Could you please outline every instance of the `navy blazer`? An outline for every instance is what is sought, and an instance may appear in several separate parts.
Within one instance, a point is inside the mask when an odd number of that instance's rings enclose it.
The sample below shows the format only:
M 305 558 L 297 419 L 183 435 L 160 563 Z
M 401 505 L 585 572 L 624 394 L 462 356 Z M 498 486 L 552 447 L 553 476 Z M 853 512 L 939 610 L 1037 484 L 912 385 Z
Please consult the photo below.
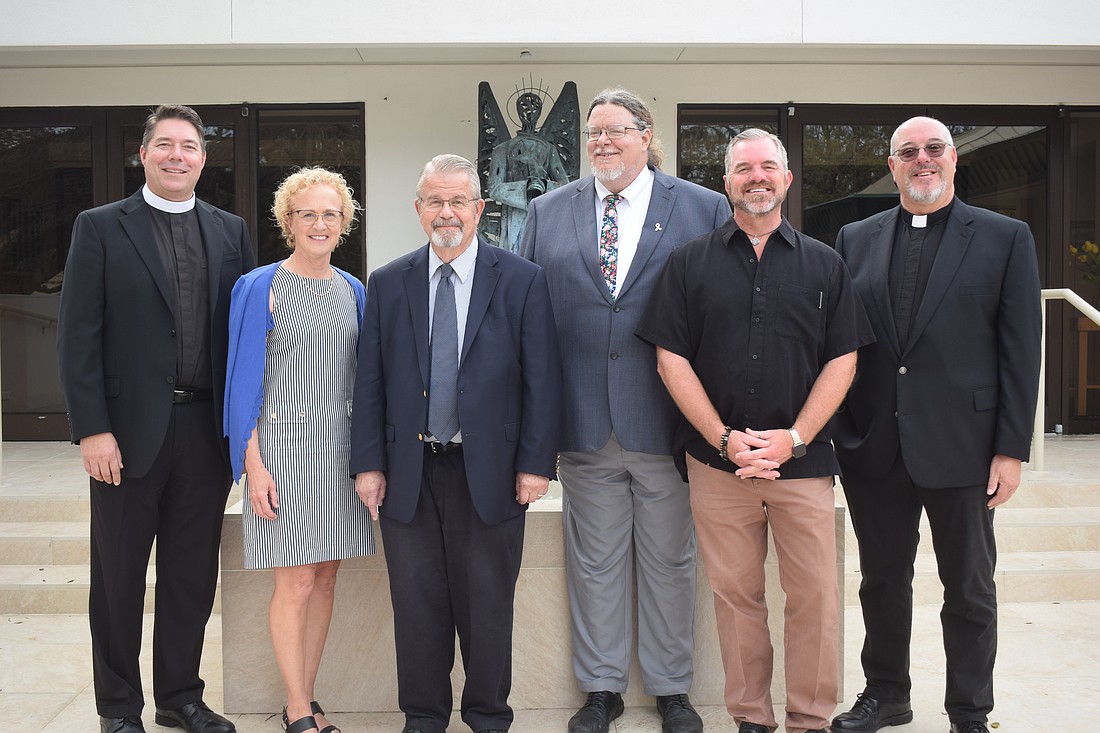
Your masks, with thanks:
M 1040 288 L 1034 239 L 1025 223 L 955 200 L 942 241 L 904 353 L 899 348 L 888 283 L 891 255 L 900 206 L 842 228 L 835 247 L 847 263 L 878 341 L 860 350 L 856 378 L 832 427 L 837 457 L 869 476 L 883 475 L 893 465 L 899 446 L 909 473 L 918 485 L 933 488 L 985 485 L 993 455 L 1000 454 L 1028 460 L 1038 391 L 1041 342 Z
M 64 275 L 59 314 L 58 351 L 61 382 L 67 404 L 73 442 L 98 433 L 113 432 L 123 460 L 122 477 L 142 477 L 148 472 L 164 440 L 170 418 L 177 365 L 177 339 L 165 268 L 154 237 L 151 212 L 140 190 L 126 199 L 80 213 L 76 219 Z M 244 220 L 197 199 L 196 212 L 207 261 L 209 292 L 210 344 L 216 435 L 222 436 L 222 409 L 228 342 L 228 314 L 231 289 L 240 276 L 254 267 L 255 259 Z
M 722 195 L 654 169 L 655 180 L 636 255 L 616 298 L 612 299 L 599 266 L 594 178 L 589 176 L 538 197 L 530 205 L 520 252 L 546 270 L 562 353 L 565 397 L 565 427 L 561 450 L 591 452 L 604 447 L 613 429 L 624 449 L 656 455 L 671 455 L 674 435 L 680 414 L 657 373 L 655 349 L 635 335 L 647 302 L 670 253 L 681 244 L 711 231 L 732 216 L 728 200 Z
M 519 471 L 553 478 L 561 423 L 561 366 L 545 275 L 541 268 L 480 239 L 458 375 L 458 409 L 466 473 L 475 509 L 484 522 L 491 525 L 522 513 L 527 508 L 516 500 L 515 477 Z M 428 285 L 428 244 L 376 270 L 368 280 L 353 402 L 351 474 L 379 469 L 386 473 L 387 491 L 380 512 L 390 518 L 406 523 L 412 520 L 420 496 L 430 380 Z

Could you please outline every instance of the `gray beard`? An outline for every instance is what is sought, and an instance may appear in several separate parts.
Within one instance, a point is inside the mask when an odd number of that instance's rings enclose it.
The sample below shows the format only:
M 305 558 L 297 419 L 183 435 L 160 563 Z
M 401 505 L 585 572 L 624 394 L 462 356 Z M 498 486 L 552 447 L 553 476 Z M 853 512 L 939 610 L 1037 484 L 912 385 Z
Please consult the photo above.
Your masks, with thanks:
M 621 162 L 616 168 L 608 170 L 602 169 L 594 169 L 594 177 L 604 184 L 615 181 L 622 177 L 625 173 L 625 164 Z
M 773 197 L 770 201 L 756 202 L 751 202 L 745 199 L 738 201 L 735 205 L 735 207 L 753 215 L 762 215 L 770 213 L 782 203 L 782 199 L 778 197 Z
M 448 235 L 437 230 L 432 232 L 430 239 L 435 246 L 445 249 L 453 248 L 457 246 L 461 243 L 464 233 L 461 229 L 456 235 Z
M 906 191 L 908 196 L 913 202 L 926 205 L 936 203 L 946 191 L 947 185 L 947 181 L 941 178 L 941 183 L 936 187 L 929 189 L 923 189 L 917 188 L 911 179 L 906 181 Z

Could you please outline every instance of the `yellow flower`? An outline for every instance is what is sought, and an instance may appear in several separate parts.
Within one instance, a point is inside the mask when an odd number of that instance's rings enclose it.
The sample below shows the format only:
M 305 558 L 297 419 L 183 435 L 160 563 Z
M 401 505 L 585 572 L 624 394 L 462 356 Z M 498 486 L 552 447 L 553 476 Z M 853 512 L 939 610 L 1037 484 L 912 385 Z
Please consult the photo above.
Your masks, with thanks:
M 1083 254 L 1082 254 L 1078 256 L 1078 261 L 1082 263 L 1087 263 L 1088 259 L 1087 255 Z
M 1078 255 L 1079 251 L 1077 247 L 1070 245 L 1069 250 L 1072 255 Z

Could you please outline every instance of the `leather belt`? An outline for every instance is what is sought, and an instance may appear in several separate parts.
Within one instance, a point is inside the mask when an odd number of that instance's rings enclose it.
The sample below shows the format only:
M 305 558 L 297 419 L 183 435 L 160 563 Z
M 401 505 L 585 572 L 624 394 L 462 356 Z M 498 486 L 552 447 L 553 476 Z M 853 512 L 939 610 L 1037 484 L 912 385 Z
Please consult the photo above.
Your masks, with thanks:
M 425 444 L 426 449 L 432 453 L 438 455 L 446 454 L 462 450 L 462 442 L 456 442 L 441 443 L 437 441 L 427 441 Z
M 211 400 L 213 395 L 212 390 L 185 390 L 177 389 L 173 391 L 172 404 L 189 404 L 194 402 Z

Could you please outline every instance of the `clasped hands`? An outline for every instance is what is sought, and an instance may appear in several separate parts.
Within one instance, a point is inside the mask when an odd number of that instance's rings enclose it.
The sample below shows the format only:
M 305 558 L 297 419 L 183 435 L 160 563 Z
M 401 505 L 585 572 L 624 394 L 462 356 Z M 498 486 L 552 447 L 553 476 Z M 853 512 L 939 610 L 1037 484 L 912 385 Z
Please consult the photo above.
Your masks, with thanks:
M 780 477 L 779 466 L 793 457 L 793 439 L 787 429 L 778 429 L 761 431 L 746 427 L 746 431 L 732 430 L 726 448 L 731 461 L 737 465 L 736 475 L 744 479 L 761 479 L 774 480 Z

